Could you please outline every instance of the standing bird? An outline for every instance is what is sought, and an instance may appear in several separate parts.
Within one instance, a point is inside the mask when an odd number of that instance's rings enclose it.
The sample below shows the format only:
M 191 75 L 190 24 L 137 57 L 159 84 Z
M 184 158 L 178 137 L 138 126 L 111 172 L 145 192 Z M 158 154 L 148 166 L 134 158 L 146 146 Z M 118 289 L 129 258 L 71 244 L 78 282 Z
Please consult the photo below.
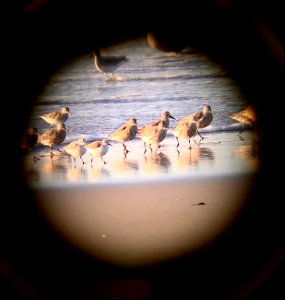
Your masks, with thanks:
M 164 121 L 160 121 L 156 126 L 148 126 L 148 125 L 144 127 L 139 130 L 138 135 L 143 141 L 145 150 L 144 151 L 144 155 L 147 151 L 147 144 L 152 154 L 153 151 L 151 146 L 154 144 L 156 145 L 156 148 L 154 152 L 156 155 L 157 150 L 160 148 L 160 144 L 165 138 L 166 137 L 168 128 L 166 126 L 165 128 L 165 123 Z
M 151 144 L 156 144 L 157 146 L 155 153 L 160 147 L 160 142 L 161 142 L 165 139 L 170 123 L 169 118 L 176 119 L 168 112 L 170 111 L 164 111 L 161 115 L 160 119 L 157 120 L 150 123 L 145 126 L 138 129 L 138 137 L 139 137 L 143 140 L 145 149 L 144 154 L 147 152 L 147 145 L 148 145 L 151 152 L 152 152 Z
M 86 152 L 87 151 L 85 147 L 84 147 L 86 144 L 84 139 L 82 138 L 78 139 L 80 140 L 74 141 L 72 142 L 64 147 L 63 146 L 64 151 L 68 153 L 70 155 L 76 159 L 76 158 L 80 158 L 84 165 L 84 163 L 85 163 L 82 158 L 82 157 Z
M 41 118 L 52 126 L 55 125 L 56 125 L 59 123 L 65 123 L 69 117 L 70 111 L 68 107 L 63 107 L 60 111 L 56 111 L 44 114 L 39 116 Z
M 22 150 L 27 151 L 25 150 L 30 150 L 34 147 L 38 140 L 38 135 L 37 128 L 33 127 L 27 127 L 25 131 L 22 137 L 21 136 L 20 146 Z
M 190 122 L 192 123 L 185 122 L 183 123 L 181 122 L 171 131 L 176 138 L 177 142 L 177 144 L 176 148 L 179 155 L 180 153 L 178 149 L 179 145 L 179 139 L 188 139 L 189 143 L 189 150 L 191 150 L 191 138 L 195 136 L 197 133 L 197 128 L 198 130 L 197 123 L 195 122 Z
M 115 132 L 109 135 L 108 134 L 108 139 L 111 140 L 117 141 L 122 143 L 125 157 L 129 151 L 124 143 L 135 138 L 137 134 L 138 130 L 137 120 L 135 118 L 131 118 L 126 124 L 124 124 L 118 128 Z
M 205 105 L 202 109 L 202 111 L 195 112 L 188 116 L 183 118 L 178 121 L 178 124 L 183 123 L 189 123 L 196 122 L 198 127 L 197 132 L 201 139 L 202 140 L 204 139 L 201 135 L 198 130 L 200 128 L 204 128 L 210 125 L 213 120 L 214 116 L 210 105 Z
M 245 125 L 248 125 L 254 128 L 255 130 L 256 126 L 257 118 L 255 107 L 252 105 L 248 105 L 245 109 L 239 112 L 229 114 L 229 117 L 233 119 L 238 121 L 243 124 L 243 126 L 240 131 L 240 134 L 244 129 Z
M 106 155 L 109 149 L 109 146 L 112 146 L 108 141 L 107 139 L 103 139 L 102 141 L 95 141 L 84 146 L 89 153 L 91 157 L 91 164 L 93 161 L 93 157 L 100 157 L 104 163 L 105 164 L 107 163 L 103 158 L 104 155 Z
M 46 131 L 40 135 L 39 134 L 38 141 L 38 142 L 46 146 L 49 146 L 50 148 L 50 156 L 52 157 L 54 156 L 53 151 L 53 146 L 61 143 L 65 140 L 66 136 L 66 128 L 64 124 L 65 123 L 58 123 L 56 127 L 57 128 L 51 128 Z
M 108 76 L 109 74 L 111 79 L 112 77 L 112 73 L 123 64 L 129 61 L 127 57 L 125 56 L 101 56 L 101 55 L 98 49 L 97 49 L 93 52 L 94 58 L 94 63 L 96 68 L 100 73 L 104 73 L 104 76 L 105 80 L 108 80 Z

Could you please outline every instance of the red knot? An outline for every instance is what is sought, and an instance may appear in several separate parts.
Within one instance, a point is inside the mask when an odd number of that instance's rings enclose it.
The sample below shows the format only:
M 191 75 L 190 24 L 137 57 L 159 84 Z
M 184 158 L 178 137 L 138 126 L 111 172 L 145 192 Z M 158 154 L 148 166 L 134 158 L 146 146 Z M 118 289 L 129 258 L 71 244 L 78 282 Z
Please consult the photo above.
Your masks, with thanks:
M 139 137 L 143 140 L 145 149 L 144 154 L 147 152 L 147 145 L 148 145 L 151 152 L 153 152 L 151 145 L 156 144 L 156 147 L 155 154 L 160 147 L 160 143 L 165 139 L 170 123 L 169 118 L 176 119 L 168 112 L 170 111 L 164 111 L 161 115 L 160 119 L 150 123 L 143 127 L 139 128 L 138 133 L 138 137 Z
M 203 138 L 199 132 L 198 129 L 200 128 L 204 128 L 208 126 L 212 123 L 214 116 L 212 109 L 210 105 L 206 105 L 201 109 L 203 110 L 195 112 L 190 115 L 183 118 L 178 121 L 178 125 L 180 123 L 189 123 L 196 122 L 198 127 L 197 132 L 201 139 L 203 139 Z
M 115 132 L 108 135 L 108 139 L 111 140 L 120 142 L 123 146 L 124 155 L 126 156 L 129 151 L 126 146 L 125 142 L 129 141 L 135 138 L 137 134 L 138 130 L 138 127 L 136 118 L 131 118 L 127 123 L 120 126 Z
M 22 150 L 30 150 L 34 147 L 38 140 L 38 135 L 37 128 L 33 127 L 27 127 L 21 138 L 20 145 Z
M 171 54 L 175 55 L 183 50 L 186 46 L 186 44 L 183 38 L 177 34 L 178 35 L 170 36 L 167 32 L 167 34 L 160 32 L 148 32 L 147 35 L 147 41 L 150 47 L 157 50 Z
M 69 117 L 70 111 L 68 107 L 63 107 L 60 111 L 56 111 L 47 113 L 39 116 L 41 118 L 52 126 L 52 125 L 56 125 L 59 123 L 65 123 Z
M 240 122 L 240 123 L 249 125 L 253 127 L 256 125 L 257 118 L 256 113 L 255 107 L 252 105 L 248 105 L 245 109 L 236 113 L 233 113 L 229 114 L 229 117 Z
M 189 123 L 187 122 L 180 122 L 172 131 L 171 129 L 172 134 L 176 137 L 177 143 L 176 149 L 179 155 L 180 153 L 178 149 L 178 148 L 180 144 L 179 141 L 179 139 L 188 139 L 189 143 L 189 150 L 191 150 L 191 138 L 195 136 L 197 133 L 197 122 L 193 122 L 195 121 Z
M 58 123 L 56 128 L 51 128 L 46 131 L 40 135 L 39 134 L 38 141 L 38 142 L 46 146 L 49 146 L 50 148 L 50 156 L 53 157 L 54 155 L 52 150 L 55 144 L 56 145 L 57 145 L 61 143 L 65 140 L 66 136 L 66 130 L 67 130 L 64 124 L 65 123 Z

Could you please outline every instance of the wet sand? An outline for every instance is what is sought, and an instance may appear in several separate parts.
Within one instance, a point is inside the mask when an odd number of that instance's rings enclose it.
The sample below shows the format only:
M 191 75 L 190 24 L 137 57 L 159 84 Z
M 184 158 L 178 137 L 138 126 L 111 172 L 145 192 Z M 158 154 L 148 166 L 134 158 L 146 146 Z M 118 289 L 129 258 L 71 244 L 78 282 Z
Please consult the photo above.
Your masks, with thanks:
M 105 164 L 98 158 L 91 164 L 88 154 L 83 155 L 84 165 L 80 159 L 75 160 L 60 152 L 51 160 L 48 149 L 37 149 L 25 157 L 24 163 L 27 181 L 31 187 L 35 196 L 35 201 L 45 220 L 56 232 L 76 248 L 97 259 L 120 266 L 142 266 L 170 260 L 196 251 L 210 244 L 226 232 L 238 217 L 247 201 L 254 183 L 260 162 L 257 155 L 255 137 L 250 130 L 240 136 L 235 132 L 204 133 L 205 139 L 198 145 L 193 143 L 192 151 L 188 151 L 188 141 L 181 141 L 180 156 L 176 150 L 176 141 L 174 137 L 169 136 L 161 144 L 161 154 L 143 154 L 143 143 L 139 140 L 130 141 L 127 145 L 130 152 L 124 159 L 122 144 L 114 143 L 104 158 L 109 163 Z M 41 159 L 33 163 L 34 155 Z
M 241 136 L 236 131 L 232 132 L 203 133 L 204 138 L 199 145 L 192 140 L 191 142 L 192 148 L 190 152 L 188 148 L 188 140 L 181 140 L 179 148 L 180 154 L 177 153 L 176 146 L 176 139 L 170 133 L 167 137 L 161 144 L 159 151 L 155 154 L 149 151 L 144 155 L 144 146 L 142 141 L 138 138 L 126 143 L 129 152 L 126 158 L 123 153 L 123 147 L 120 143 L 112 141 L 108 152 L 104 157 L 106 164 L 99 158 L 95 157 L 92 164 L 90 155 L 86 153 L 82 156 L 83 162 L 79 158 L 75 159 L 65 153 L 54 150 L 55 156 L 51 159 L 48 147 L 37 147 L 31 152 L 23 157 L 23 166 L 28 184 L 34 187 L 41 186 L 59 186 L 69 184 L 86 184 L 90 183 L 95 184 L 125 183 L 143 181 L 167 179 L 181 179 L 197 177 L 223 175 L 229 175 L 253 173 L 258 170 L 260 162 L 258 158 L 258 147 L 256 143 L 256 136 L 250 131 L 245 131 Z M 61 151 L 64 145 L 59 145 Z M 40 158 L 34 162 L 34 157 Z M 198 136 L 195 140 L 199 141 Z
M 56 188 L 40 188 L 35 191 L 36 202 L 43 216 L 52 227 L 57 232 L 67 241 L 87 254 L 97 259 L 120 266 L 143 266 L 173 259 L 196 251 L 208 245 L 223 234 L 237 218 L 245 204 L 255 178 L 250 175 L 233 176 L 184 180 L 164 180 L 153 183 L 147 182 L 123 184 L 75 186 Z

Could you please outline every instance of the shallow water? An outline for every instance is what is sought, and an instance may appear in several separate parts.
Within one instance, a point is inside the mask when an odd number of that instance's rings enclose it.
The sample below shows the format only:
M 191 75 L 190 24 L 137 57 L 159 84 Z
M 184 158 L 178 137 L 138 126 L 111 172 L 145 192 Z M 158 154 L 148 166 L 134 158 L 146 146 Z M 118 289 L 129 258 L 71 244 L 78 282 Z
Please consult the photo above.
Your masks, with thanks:
M 205 104 L 210 105 L 215 114 L 211 125 L 200 132 L 206 137 L 199 145 L 192 141 L 193 148 L 189 152 L 187 141 L 181 143 L 179 156 L 176 150 L 176 141 L 173 135 L 169 132 L 166 139 L 161 143 L 161 155 L 143 155 L 143 142 L 138 138 L 127 143 L 130 153 L 124 158 L 121 144 L 114 142 L 104 159 L 109 163 L 104 165 L 100 159 L 95 159 L 91 165 L 88 153 L 83 156 L 85 163 L 58 152 L 52 160 L 49 156 L 49 148 L 38 144 L 24 159 L 27 181 L 32 184 L 44 184 L 55 185 L 64 183 L 105 182 L 120 182 L 173 177 L 177 178 L 198 176 L 255 172 L 258 170 L 258 156 L 255 142 L 256 136 L 249 130 L 238 136 L 240 124 L 228 117 L 229 113 L 240 111 L 245 108 L 246 104 L 241 91 L 232 79 L 227 76 L 226 72 L 206 55 L 190 48 L 175 56 L 160 52 L 149 47 L 145 38 L 141 38 L 122 43 L 105 49 L 101 49 L 102 55 L 127 55 L 129 61 L 114 72 L 113 80 L 104 81 L 104 76 L 95 69 L 91 52 L 76 58 L 60 68 L 47 82 L 34 105 L 28 125 L 37 128 L 40 134 L 50 127 L 38 115 L 60 109 L 64 106 L 69 106 L 71 113 L 66 123 L 68 130 L 66 139 L 58 148 L 83 136 L 87 142 L 104 138 L 132 117 L 136 118 L 140 127 L 160 117 L 162 111 L 168 110 L 174 118 L 179 119 L 195 111 L 200 111 Z M 171 119 L 170 128 L 175 127 L 175 121 Z M 34 155 L 40 159 L 34 162 Z

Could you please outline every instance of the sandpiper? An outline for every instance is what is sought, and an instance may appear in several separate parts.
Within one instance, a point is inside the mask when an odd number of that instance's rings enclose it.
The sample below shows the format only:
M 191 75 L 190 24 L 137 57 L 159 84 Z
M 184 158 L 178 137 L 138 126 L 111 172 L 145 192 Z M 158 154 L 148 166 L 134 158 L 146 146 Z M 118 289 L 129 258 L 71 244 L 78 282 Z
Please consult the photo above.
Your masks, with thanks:
M 147 145 L 148 145 L 151 152 L 153 152 L 151 147 L 152 143 L 157 145 L 155 152 L 155 154 L 159 147 L 160 149 L 160 142 L 161 142 L 165 139 L 170 123 L 169 118 L 176 119 L 168 112 L 170 111 L 164 111 L 161 115 L 160 119 L 150 123 L 145 126 L 138 129 L 138 137 L 139 137 L 143 140 L 145 149 L 144 154 L 147 152 Z
M 244 125 L 248 125 L 254 128 L 255 128 L 257 120 L 257 117 L 255 108 L 252 104 L 250 105 L 249 105 L 243 110 L 239 112 L 229 114 L 229 117 L 233 119 L 238 121 Z M 244 130 L 244 126 L 243 126 L 240 131 L 240 133 Z
M 179 120 L 178 123 L 179 124 L 187 122 L 189 123 L 196 122 L 198 127 L 197 132 L 201 139 L 203 139 L 203 138 L 199 132 L 198 129 L 200 128 L 204 128 L 210 125 L 213 120 L 214 115 L 212 111 L 212 109 L 210 105 L 205 105 L 202 109 L 201 111 L 195 112 L 190 115 Z
M 27 127 L 22 137 L 21 138 L 20 145 L 22 150 L 30 150 L 34 147 L 38 140 L 38 135 L 37 128 L 33 127 Z
M 105 164 L 107 163 L 103 158 L 104 155 L 106 155 L 109 149 L 109 146 L 112 146 L 108 141 L 107 139 L 103 139 L 102 141 L 95 141 L 85 145 L 86 146 L 84 146 L 89 153 L 91 157 L 91 164 L 93 161 L 93 157 L 100 157 L 104 163 Z
M 46 131 L 39 136 L 38 138 L 38 142 L 46 146 L 49 146 L 50 148 L 50 156 L 53 157 L 54 155 L 52 150 L 54 145 L 60 144 L 61 143 L 65 140 L 66 136 L 66 130 L 67 130 L 64 124 L 65 123 L 58 123 L 56 127 L 57 128 L 51 128 Z
M 176 149 L 179 155 L 180 153 L 178 149 L 179 145 L 179 139 L 188 139 L 189 143 L 189 150 L 191 150 L 191 138 L 195 136 L 197 133 L 197 123 L 193 121 L 189 123 L 187 122 L 182 123 L 181 121 L 171 132 L 176 137 L 177 143 Z
M 74 141 L 64 147 L 63 146 L 63 150 L 76 159 L 76 158 L 80 158 L 84 165 L 85 162 L 82 158 L 82 157 L 86 152 L 87 151 L 85 147 L 84 147 L 86 144 L 84 138 L 83 138 L 78 139 L 80 140 Z
M 41 118 L 52 126 L 52 125 L 56 125 L 59 123 L 65 123 L 69 117 L 70 111 L 68 107 L 63 107 L 60 111 L 56 111 L 47 113 L 39 116 Z
M 97 48 L 93 53 L 94 57 L 94 63 L 96 68 L 99 72 L 104 74 L 105 81 L 106 80 L 108 80 L 108 75 L 110 75 L 109 78 L 112 78 L 112 73 L 123 64 L 129 61 L 127 57 L 125 56 L 101 56 L 100 52 Z
M 136 118 L 132 118 L 125 124 L 124 124 L 118 128 L 115 132 L 109 135 L 108 134 L 108 139 L 111 140 L 117 141 L 122 143 L 123 147 L 124 155 L 126 156 L 129 151 L 126 146 L 125 142 L 126 142 L 135 138 L 137 134 L 138 130 L 138 127 Z

